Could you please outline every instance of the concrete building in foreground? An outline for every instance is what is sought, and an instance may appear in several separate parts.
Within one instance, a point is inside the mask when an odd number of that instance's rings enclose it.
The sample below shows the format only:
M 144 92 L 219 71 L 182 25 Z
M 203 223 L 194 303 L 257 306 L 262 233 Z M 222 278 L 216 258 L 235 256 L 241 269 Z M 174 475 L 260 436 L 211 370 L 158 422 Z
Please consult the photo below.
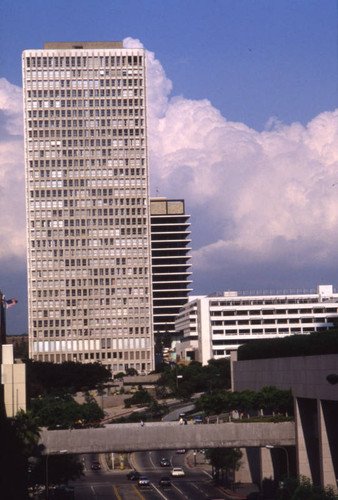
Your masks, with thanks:
M 23 362 L 17 363 L 15 362 L 13 353 L 14 349 L 12 344 L 5 344 L 1 346 L 2 351 L 1 372 L 1 384 L 3 388 L 5 413 L 7 417 L 15 417 L 19 410 L 26 411 L 26 366 Z
M 185 205 L 184 200 L 177 200 L 162 198 L 152 198 L 150 201 L 151 223 L 152 273 L 153 289 L 153 307 L 154 333 L 169 333 L 173 336 L 175 332 L 175 319 L 181 307 L 187 303 L 191 282 L 190 245 L 189 216 L 185 212 Z
M 177 359 L 186 361 L 195 360 L 202 362 L 205 366 L 209 359 L 227 357 L 241 345 L 256 339 L 282 337 L 294 334 L 306 334 L 316 331 L 322 331 L 330 329 L 338 319 L 338 293 L 334 292 L 332 285 L 321 285 L 314 292 L 276 293 L 263 294 L 241 293 L 233 291 L 207 296 L 192 297 L 188 303 L 182 308 L 175 322 L 176 333 L 180 336 L 182 342 L 176 343 L 176 351 Z
M 337 390 L 338 372 L 338 354 L 332 354 L 237 361 L 235 352 L 231 357 L 232 365 L 232 389 L 237 391 L 248 390 L 259 391 L 265 386 L 273 385 L 282 390 L 287 390 L 291 389 L 294 399 L 296 430 L 296 458 L 298 475 L 307 477 L 315 484 L 320 484 L 324 487 L 331 486 L 337 493 L 338 463 L 338 435 L 337 431 L 338 411 L 338 394 Z M 271 442 L 264 447 L 247 449 L 243 459 L 244 466 L 238 475 L 237 480 L 245 482 L 254 482 L 258 479 L 271 477 L 275 478 L 278 474 L 278 463 L 284 461 L 288 473 L 292 450 L 280 444 L 275 445 Z
M 46 43 L 43 50 L 24 50 L 23 59 L 24 126 L 27 212 L 29 333 L 29 356 L 36 360 L 58 362 L 73 360 L 84 362 L 98 361 L 108 366 L 116 373 L 131 368 L 148 374 L 154 367 L 149 204 L 146 95 L 146 70 L 144 49 L 124 49 L 121 41 L 120 42 Z

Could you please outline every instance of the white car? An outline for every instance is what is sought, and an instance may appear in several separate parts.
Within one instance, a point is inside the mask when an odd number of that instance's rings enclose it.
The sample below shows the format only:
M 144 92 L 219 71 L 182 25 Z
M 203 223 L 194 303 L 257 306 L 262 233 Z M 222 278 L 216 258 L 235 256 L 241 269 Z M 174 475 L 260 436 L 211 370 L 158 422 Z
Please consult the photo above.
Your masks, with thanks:
M 181 477 L 186 475 L 183 469 L 179 467 L 174 467 L 174 468 L 170 470 L 172 471 L 170 472 L 171 476 Z

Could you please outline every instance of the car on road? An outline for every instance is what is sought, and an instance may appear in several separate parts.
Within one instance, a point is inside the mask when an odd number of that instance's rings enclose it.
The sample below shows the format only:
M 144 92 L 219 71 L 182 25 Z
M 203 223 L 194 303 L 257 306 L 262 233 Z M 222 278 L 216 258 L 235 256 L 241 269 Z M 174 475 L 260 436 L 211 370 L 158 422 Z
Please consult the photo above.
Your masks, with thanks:
M 186 450 L 184 449 L 177 449 L 176 452 L 178 454 L 185 454 L 186 452 Z
M 171 476 L 176 477 L 181 477 L 185 476 L 185 473 L 183 469 L 179 467 L 173 467 L 170 472 Z
M 171 482 L 169 477 L 165 476 L 166 477 L 161 477 L 159 481 L 159 486 L 163 488 L 171 487 Z
M 130 480 L 134 481 L 139 480 L 140 476 L 140 474 L 136 471 L 134 470 L 132 471 L 127 474 L 127 478 Z
M 138 483 L 139 487 L 149 486 L 150 485 L 150 481 L 148 477 L 146 476 L 140 476 L 138 480 Z
M 96 470 L 94 471 L 101 470 L 101 467 L 99 462 L 97 461 L 93 461 L 95 462 L 92 462 L 91 466 L 91 470 Z
M 193 417 L 193 423 L 196 424 L 201 424 L 205 422 L 204 418 L 200 415 L 198 415 Z
M 171 464 L 169 459 L 164 457 L 162 458 L 161 458 L 160 462 L 160 466 L 163 467 L 170 467 Z

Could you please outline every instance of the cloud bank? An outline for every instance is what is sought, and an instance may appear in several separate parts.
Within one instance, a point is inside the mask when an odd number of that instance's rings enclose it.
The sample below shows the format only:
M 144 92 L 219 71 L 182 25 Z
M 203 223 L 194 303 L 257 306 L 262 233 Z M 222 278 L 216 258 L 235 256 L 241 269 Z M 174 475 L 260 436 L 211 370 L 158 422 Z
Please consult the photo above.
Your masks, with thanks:
M 207 99 L 194 101 L 181 96 L 171 96 L 172 86 L 154 53 L 147 52 L 148 84 L 150 170 L 152 195 L 186 199 L 186 211 L 192 215 L 193 265 L 195 283 L 201 293 L 206 275 L 217 276 L 213 289 L 236 288 L 236 274 L 241 275 L 240 269 L 269 269 L 269 280 L 277 289 L 281 268 L 304 269 L 308 273 L 307 281 L 311 281 L 311 267 L 335 269 L 337 265 L 338 221 L 338 111 L 321 113 L 305 126 L 298 123 L 286 125 L 271 118 L 264 131 L 258 132 L 241 123 L 229 122 Z M 1 161 L 0 180 L 0 209 L 2 215 L 0 257 L 2 263 L 10 261 L 10 256 L 25 260 L 24 167 L 23 154 L 21 89 L 0 78 L 0 115 L 2 120 L 0 148 Z M 141 42 L 129 38 L 124 41 L 126 47 L 142 47 Z M 209 282 L 205 287 L 204 294 L 213 291 Z M 258 288 L 265 285 L 256 274 Z
M 22 259 L 24 263 L 26 250 L 25 237 L 25 182 L 23 144 L 22 96 L 22 89 L 11 84 L 5 78 L 0 78 L 0 211 L 1 215 L 0 234 L 0 268 L 4 268 L 6 262 L 12 262 L 17 259 Z

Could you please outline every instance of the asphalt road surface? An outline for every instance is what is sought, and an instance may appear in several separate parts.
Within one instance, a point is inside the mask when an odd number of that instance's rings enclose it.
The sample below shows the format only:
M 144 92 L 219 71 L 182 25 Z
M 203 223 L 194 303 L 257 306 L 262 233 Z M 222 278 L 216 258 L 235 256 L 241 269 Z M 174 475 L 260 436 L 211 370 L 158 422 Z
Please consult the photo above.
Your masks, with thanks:
M 127 480 L 127 470 L 103 471 L 104 470 L 92 471 L 90 467 L 92 462 L 98 459 L 97 455 L 89 455 L 83 456 L 86 476 L 72 483 L 75 488 L 75 500 L 188 500 L 208 500 L 225 498 L 218 489 L 213 486 L 210 474 L 202 469 L 189 467 L 184 454 L 177 454 L 175 450 L 163 452 L 164 451 L 140 452 L 130 455 L 130 464 L 143 475 L 147 476 L 150 480 L 150 486 L 140 488 L 135 481 Z M 164 489 L 159 486 L 159 481 L 162 476 L 170 476 L 170 467 L 160 467 L 160 461 L 162 457 L 169 458 L 172 467 L 182 467 L 185 472 L 185 477 L 171 477 L 172 486 Z

